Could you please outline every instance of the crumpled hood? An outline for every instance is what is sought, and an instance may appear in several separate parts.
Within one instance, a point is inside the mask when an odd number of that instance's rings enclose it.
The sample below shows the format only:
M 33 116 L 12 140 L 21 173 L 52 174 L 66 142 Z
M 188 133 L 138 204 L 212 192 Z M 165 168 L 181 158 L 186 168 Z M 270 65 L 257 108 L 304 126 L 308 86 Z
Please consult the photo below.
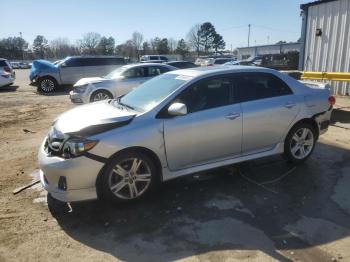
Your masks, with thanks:
M 31 70 L 29 76 L 29 77 L 31 81 L 40 73 L 58 73 L 58 71 L 59 71 L 57 66 L 50 62 L 45 60 L 36 60 L 34 61 L 33 61 Z
M 57 66 L 50 62 L 46 60 L 34 60 L 32 63 L 32 68 L 39 69 L 47 69 L 52 68 L 50 69 L 57 68 Z
M 84 85 L 90 83 L 109 82 L 107 81 L 110 81 L 106 79 L 101 77 L 91 77 L 87 78 L 83 78 L 77 81 L 74 85 L 75 86 L 79 86 Z
M 103 101 L 80 106 L 79 106 L 64 113 L 58 117 L 55 121 L 54 125 L 55 129 L 65 134 L 72 134 L 84 136 L 94 135 L 95 134 L 110 130 L 119 126 L 127 124 L 133 119 L 136 114 L 135 112 L 131 112 L 127 110 L 122 108 L 123 107 L 118 108 L 111 104 L 110 105 L 111 100 L 107 101 Z

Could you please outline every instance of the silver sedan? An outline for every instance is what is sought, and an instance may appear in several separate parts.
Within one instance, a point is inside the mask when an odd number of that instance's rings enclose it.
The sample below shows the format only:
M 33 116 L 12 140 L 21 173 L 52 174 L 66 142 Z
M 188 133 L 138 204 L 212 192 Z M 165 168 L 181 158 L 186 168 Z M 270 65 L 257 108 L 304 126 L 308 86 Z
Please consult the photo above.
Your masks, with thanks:
M 152 63 L 146 64 L 135 64 L 123 66 L 113 71 L 105 77 L 100 77 L 82 78 L 74 85 L 74 89 L 70 93 L 70 98 L 73 103 L 79 104 L 99 101 L 113 98 L 124 95 L 139 85 L 152 78 L 159 75 L 174 70 L 178 70 L 175 67 L 167 65 Z
M 132 201 L 145 195 L 160 182 L 197 172 L 249 160 L 282 153 L 290 162 L 299 163 L 304 161 L 312 154 L 318 137 L 328 129 L 332 107 L 335 102 L 328 89 L 312 88 L 288 76 L 273 70 L 255 67 L 233 66 L 221 66 L 181 70 L 166 73 L 144 83 L 120 99 L 98 102 L 75 108 L 61 115 L 54 123 L 48 135 L 44 140 L 39 152 L 39 161 L 41 173 L 41 182 L 53 197 L 62 201 L 79 201 L 100 198 L 121 201 Z

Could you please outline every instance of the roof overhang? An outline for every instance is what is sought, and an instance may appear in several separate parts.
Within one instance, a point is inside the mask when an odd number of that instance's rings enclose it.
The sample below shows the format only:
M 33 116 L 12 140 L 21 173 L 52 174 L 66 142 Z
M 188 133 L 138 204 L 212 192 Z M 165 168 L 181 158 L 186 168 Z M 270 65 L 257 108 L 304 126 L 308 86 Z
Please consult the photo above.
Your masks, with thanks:
M 301 4 L 300 7 L 303 11 L 304 10 L 310 7 L 311 6 L 319 5 L 322 4 L 330 2 L 338 1 L 340 0 L 317 0 L 319 1 L 309 2 L 311 3 Z

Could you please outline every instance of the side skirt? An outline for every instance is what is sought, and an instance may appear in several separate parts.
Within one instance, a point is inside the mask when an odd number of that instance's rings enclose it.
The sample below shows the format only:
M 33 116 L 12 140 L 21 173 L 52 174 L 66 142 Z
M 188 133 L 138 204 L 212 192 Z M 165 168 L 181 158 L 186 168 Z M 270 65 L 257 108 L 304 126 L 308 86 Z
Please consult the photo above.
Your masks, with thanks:
M 251 160 L 265 157 L 283 153 L 284 151 L 284 143 L 280 142 L 282 143 L 279 143 L 272 149 L 268 151 L 243 156 L 239 156 L 234 158 L 227 159 L 227 158 L 219 161 L 207 163 L 188 168 L 175 171 L 171 171 L 167 168 L 163 168 L 163 181 L 165 181 L 180 177 L 186 175 L 195 173 L 220 167 Z

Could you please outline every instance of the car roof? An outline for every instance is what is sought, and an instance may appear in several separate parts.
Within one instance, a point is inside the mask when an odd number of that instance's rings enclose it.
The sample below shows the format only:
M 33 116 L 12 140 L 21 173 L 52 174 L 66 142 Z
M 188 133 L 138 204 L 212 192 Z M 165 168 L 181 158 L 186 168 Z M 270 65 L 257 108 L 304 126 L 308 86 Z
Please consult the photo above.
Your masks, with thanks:
M 275 70 L 262 67 L 250 66 L 243 66 L 239 65 L 232 67 L 234 66 L 225 65 L 221 65 L 219 66 L 201 67 L 186 69 L 181 69 L 176 71 L 176 74 L 181 75 L 191 76 L 194 77 L 208 75 L 212 75 L 225 73 L 246 72 L 275 72 Z
M 191 63 L 193 62 L 185 61 L 168 61 L 170 62 L 166 62 L 165 64 L 178 63 Z
M 160 63 L 137 63 L 133 64 L 130 64 L 122 66 L 125 68 L 139 67 L 142 66 L 142 67 L 147 66 L 162 66 L 171 68 L 169 67 L 172 67 L 166 64 Z
M 98 55 L 96 56 L 70 56 L 66 57 L 66 59 L 69 58 L 125 58 L 121 56 L 102 55 Z M 62 60 L 64 60 L 63 58 Z

